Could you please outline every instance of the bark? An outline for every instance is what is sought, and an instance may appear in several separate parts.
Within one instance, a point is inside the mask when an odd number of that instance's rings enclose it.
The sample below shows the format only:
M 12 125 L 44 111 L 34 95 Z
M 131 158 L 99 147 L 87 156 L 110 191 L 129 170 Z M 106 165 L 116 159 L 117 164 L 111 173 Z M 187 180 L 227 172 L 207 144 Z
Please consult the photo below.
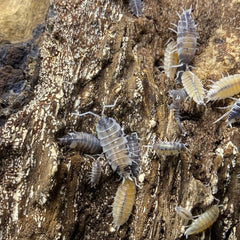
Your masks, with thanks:
M 137 18 L 130 14 L 127 1 L 91 0 L 93 1 L 55 0 L 50 3 L 49 13 L 46 18 L 45 29 L 41 36 L 37 36 L 31 44 L 37 44 L 40 52 L 39 80 L 34 79 L 34 74 L 27 75 L 29 84 L 33 89 L 25 102 L 16 108 L 10 104 L 15 110 L 3 114 L 5 118 L 0 129 L 1 172 L 0 203 L 1 230 L 0 235 L 3 239 L 167 239 L 184 239 L 184 226 L 174 210 L 176 206 L 189 207 L 194 215 L 200 214 L 212 205 L 217 203 L 213 195 L 221 202 L 220 215 L 212 227 L 205 232 L 205 239 L 240 239 L 239 216 L 239 180 L 240 166 L 239 143 L 239 124 L 234 124 L 232 128 L 228 127 L 224 121 L 212 123 L 226 111 L 216 108 L 230 104 L 230 100 L 209 103 L 199 107 L 191 100 L 187 100 L 181 109 L 183 133 L 179 132 L 178 126 L 172 111 L 167 108 L 171 101 L 168 95 L 168 90 L 180 88 L 173 79 L 168 79 L 159 67 L 162 63 L 165 44 L 170 37 L 176 39 L 176 35 L 167 28 L 178 21 L 177 11 L 190 8 L 188 1 L 143 1 L 143 15 Z M 105 104 L 113 104 L 118 97 L 116 106 L 105 111 L 106 115 L 114 118 L 123 126 L 126 134 L 136 131 L 141 138 L 142 158 L 135 204 L 132 214 L 127 222 L 117 232 L 112 225 L 111 206 L 120 182 L 118 176 L 106 165 L 99 185 L 93 190 L 88 183 L 88 174 L 91 169 L 91 159 L 75 151 L 67 151 L 59 145 L 58 139 L 69 132 L 80 131 L 96 134 L 95 128 L 97 119 L 90 115 L 78 117 L 71 114 L 91 111 L 100 115 Z M 221 74 L 233 74 L 239 72 L 239 1 L 193 1 L 193 16 L 198 26 L 199 40 L 199 48 L 193 62 L 193 72 L 197 74 L 206 89 L 210 86 L 208 79 L 215 81 L 221 78 Z M 188 150 L 175 157 L 159 157 L 149 148 L 142 147 L 166 138 L 170 140 L 179 139 L 188 146 Z M 197 234 L 188 239 L 201 239 L 201 234 Z M 24 72 L 31 62 L 27 62 L 22 68 Z

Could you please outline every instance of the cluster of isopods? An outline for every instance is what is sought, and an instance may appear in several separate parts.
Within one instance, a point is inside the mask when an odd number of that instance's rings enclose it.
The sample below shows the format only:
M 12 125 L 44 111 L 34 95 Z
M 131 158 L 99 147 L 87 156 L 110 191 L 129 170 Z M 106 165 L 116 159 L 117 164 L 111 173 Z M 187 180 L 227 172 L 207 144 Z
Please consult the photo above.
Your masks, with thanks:
M 207 102 L 228 98 L 240 92 L 240 74 L 236 74 L 231 76 L 221 78 L 220 80 L 212 84 L 206 96 L 201 80 L 192 72 L 190 70 L 191 66 L 189 65 L 192 61 L 196 52 L 197 42 L 197 38 L 196 25 L 191 15 L 192 7 L 187 10 L 183 10 L 182 15 L 178 14 L 179 18 L 178 25 L 173 24 L 177 29 L 177 31 L 173 30 L 177 35 L 177 42 L 171 40 L 168 44 L 164 53 L 164 71 L 167 77 L 173 79 L 177 75 L 176 79 L 181 79 L 180 83 L 182 83 L 183 88 L 175 90 L 171 90 L 169 94 L 173 101 L 169 108 L 174 109 L 176 119 L 178 123 L 181 132 L 180 110 L 181 104 L 185 101 L 188 95 L 196 103 L 206 105 L 203 99 L 207 98 Z M 185 221 L 191 220 L 192 222 L 187 228 L 185 232 L 186 239 L 190 235 L 199 233 L 206 230 L 208 228 L 216 221 L 219 215 L 219 206 L 218 204 L 211 207 L 201 215 L 193 217 L 190 211 L 181 207 L 176 207 L 177 214 Z M 186 147 L 183 143 L 177 142 L 160 142 L 154 144 L 153 148 L 158 155 L 176 155 L 181 151 L 186 149 Z M 228 115 L 227 121 L 230 126 L 234 122 L 240 117 L 240 98 L 231 107 L 233 108 L 214 122 L 216 122 Z M 176 70 L 180 68 L 178 72 Z
M 139 140 L 138 136 L 136 132 L 126 136 L 125 135 L 120 125 L 116 121 L 115 119 L 103 115 L 104 109 L 101 117 L 94 113 L 90 112 L 79 114 L 80 117 L 87 114 L 91 114 L 99 118 L 96 126 L 97 138 L 91 134 L 80 132 L 69 133 L 69 134 L 59 139 L 61 144 L 68 145 L 70 148 L 80 150 L 82 153 L 95 154 L 105 153 L 104 154 L 109 164 L 114 172 L 116 171 L 123 180 L 118 189 L 114 200 L 112 213 L 113 215 L 113 223 L 117 229 L 127 221 L 132 211 L 135 199 L 136 191 L 136 186 L 135 182 L 138 175 L 141 156 Z M 99 182 L 101 174 L 101 168 L 99 160 L 95 160 L 92 166 L 92 170 L 90 174 L 90 182 L 92 187 L 95 187 Z M 103 108 L 115 106 L 116 101 L 114 105 L 107 105 Z
M 179 18 L 178 25 L 173 24 L 178 30 L 171 29 L 177 34 L 177 43 L 173 40 L 168 44 L 164 54 L 164 71 L 167 77 L 172 79 L 176 74 L 178 66 L 187 70 L 185 71 L 178 71 L 176 80 L 181 76 L 182 89 L 175 90 L 171 90 L 169 94 L 173 101 L 169 108 L 175 109 L 175 116 L 179 124 L 179 128 L 181 129 L 180 116 L 180 107 L 182 102 L 186 99 L 187 95 L 191 98 L 198 104 L 204 104 L 205 92 L 201 80 L 194 73 L 190 71 L 190 67 L 189 65 L 192 61 L 196 52 L 198 34 L 197 36 L 196 25 L 191 15 L 192 7 L 189 10 L 184 10 L 181 15 L 178 13 Z M 214 83 L 212 85 L 206 96 L 207 102 L 212 101 L 219 100 L 234 96 L 240 92 L 240 74 L 236 74 L 225 77 Z M 230 125 L 240 118 L 240 98 L 233 105 L 229 106 L 231 109 L 215 122 L 216 122 L 228 115 L 227 122 Z
M 102 148 L 98 139 L 94 136 L 90 134 L 83 132 L 71 132 L 61 138 L 59 138 L 59 143 L 60 141 L 61 145 L 67 146 L 71 149 L 74 149 L 80 151 L 81 153 L 88 154 L 98 154 L 102 153 Z M 92 169 L 89 175 L 89 181 L 91 185 L 91 187 L 97 187 L 95 186 L 99 183 L 101 176 L 101 171 L 102 173 L 100 161 L 98 157 L 95 161 L 93 157 L 94 160 L 92 164 Z
M 141 158 L 139 140 L 137 133 L 132 133 L 126 137 L 120 125 L 111 117 L 104 116 L 104 108 L 115 106 L 116 101 L 114 105 L 108 105 L 104 106 L 101 116 L 91 112 L 76 115 L 81 116 L 91 114 L 98 118 L 96 128 L 97 138 L 90 134 L 81 132 L 72 132 L 60 139 L 60 142 L 80 151 L 84 153 L 93 154 L 98 154 L 103 153 L 113 171 L 118 173 L 123 180 L 117 190 L 114 200 L 112 213 L 114 225 L 118 228 L 127 221 L 131 213 L 134 204 L 136 192 L 136 179 L 139 173 L 140 160 Z M 181 128 L 180 115 L 180 109 L 181 105 L 188 95 L 195 103 L 205 105 L 205 91 L 200 80 L 194 73 L 190 71 L 190 64 L 194 57 L 197 46 L 197 37 L 196 25 L 191 15 L 192 7 L 184 11 L 179 17 L 178 25 L 172 24 L 177 27 L 177 31 L 173 30 L 177 35 L 177 42 L 170 40 L 164 53 L 164 71 L 167 77 L 173 79 L 177 72 L 177 80 L 179 77 L 184 88 L 172 90 L 168 93 L 173 100 L 171 107 L 175 110 L 175 116 Z M 203 231 L 212 225 L 217 219 L 219 215 L 219 205 L 214 205 L 205 212 L 199 216 L 193 217 L 191 212 L 181 207 L 176 208 L 177 212 L 183 220 L 192 221 L 185 232 L 186 237 Z M 224 77 L 212 85 L 207 95 L 207 102 L 223 99 L 234 95 L 240 92 L 240 73 L 235 75 Z M 158 141 L 154 145 L 146 147 L 152 147 L 159 157 L 177 155 L 182 151 L 186 150 L 186 145 L 180 142 Z M 92 170 L 90 174 L 90 182 L 92 187 L 96 187 L 99 181 L 101 174 L 101 167 L 98 159 L 93 161 Z M 216 121 L 216 122 L 228 115 L 227 123 L 231 125 L 236 119 L 240 117 L 240 99 L 231 107 L 233 108 Z M 135 15 L 141 16 L 141 1 L 137 0 L 131 0 L 131 8 Z M 184 70 L 176 72 L 178 67 Z

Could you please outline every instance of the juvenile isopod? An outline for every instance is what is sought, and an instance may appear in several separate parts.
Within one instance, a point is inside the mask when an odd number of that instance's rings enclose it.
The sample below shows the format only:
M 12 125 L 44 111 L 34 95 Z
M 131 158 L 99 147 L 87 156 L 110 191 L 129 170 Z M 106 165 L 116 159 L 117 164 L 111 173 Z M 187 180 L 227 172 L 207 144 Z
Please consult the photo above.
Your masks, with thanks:
M 94 136 L 90 134 L 83 132 L 71 132 L 61 138 L 59 138 L 60 143 L 63 144 L 67 145 L 69 148 L 78 150 L 82 152 L 83 153 L 93 154 L 97 154 L 102 152 L 102 148 L 98 139 Z
M 191 15 L 192 7 L 192 6 L 187 10 L 183 10 L 183 12 L 180 16 L 178 13 L 179 17 L 178 25 L 172 24 L 177 27 L 177 31 L 173 30 L 177 35 L 177 49 L 179 61 L 180 65 L 187 64 L 188 64 L 193 60 L 197 47 L 197 38 L 198 38 L 196 30 L 196 26 L 194 21 Z
M 81 114 L 77 114 L 78 116 L 82 116 L 87 114 L 91 114 L 97 117 L 98 121 L 96 127 L 97 135 L 106 158 L 114 171 L 117 171 L 118 174 L 125 179 L 126 178 L 130 177 L 131 171 L 132 160 L 129 156 L 127 148 L 127 140 L 125 135 L 123 131 L 120 126 L 113 118 L 105 116 L 101 117 L 95 113 L 89 112 Z M 103 109 L 102 116 L 106 107 L 112 107 L 116 105 L 116 100 L 114 105 L 105 105 Z
M 240 116 L 240 99 L 239 99 L 232 105 L 227 107 L 232 107 L 231 110 L 230 110 L 227 112 L 222 116 L 213 123 L 215 123 L 219 121 L 223 118 L 228 115 L 228 116 L 227 120 L 226 120 L 228 124 L 232 127 L 232 123 L 233 123 L 239 120 Z
M 139 173 L 139 167 L 141 159 L 141 152 L 138 135 L 136 132 L 135 132 L 128 135 L 126 136 L 128 143 L 127 141 L 128 152 L 129 150 L 129 155 L 132 161 L 132 163 L 131 167 L 132 173 L 134 177 L 137 177 Z
M 114 199 L 112 214 L 113 214 L 113 223 L 117 228 L 117 229 L 127 221 L 132 211 L 133 206 L 135 201 L 136 189 L 135 182 L 129 179 L 126 179 L 118 188 L 116 195 Z
M 173 79 L 176 73 L 178 62 L 178 57 L 176 45 L 177 47 L 177 45 L 175 41 L 170 41 L 172 42 L 168 43 L 167 47 L 164 52 L 164 72 L 168 78 Z
M 169 95 L 173 100 L 174 103 L 175 101 L 181 103 L 185 101 L 187 97 L 187 94 L 184 88 L 180 88 L 182 89 L 174 89 L 169 91 Z
M 98 184 L 100 180 L 101 176 L 101 172 L 102 172 L 101 168 L 101 164 L 100 163 L 99 158 L 97 159 L 92 162 L 92 168 L 90 173 L 89 174 L 89 181 L 91 185 L 91 188 L 95 188 Z M 89 157 L 91 157 L 90 155 Z
M 174 115 L 178 124 L 179 130 L 181 132 L 182 132 L 181 117 L 180 111 L 181 107 L 181 105 L 187 98 L 187 94 L 184 88 L 183 88 L 175 90 L 175 89 L 169 91 L 169 95 L 173 100 L 171 104 L 169 105 L 169 109 L 173 109 L 174 111 Z
M 153 146 L 153 148 L 156 152 L 158 156 L 164 156 L 177 155 L 182 151 L 186 149 L 186 145 L 182 143 L 178 142 L 168 142 L 158 141 L 160 142 L 156 142 Z
M 190 71 L 185 71 L 182 75 L 182 83 L 184 87 L 185 90 L 189 96 L 190 97 L 198 104 L 204 104 L 204 89 L 202 84 L 199 78 L 194 74 Z
M 196 219 L 195 219 L 189 227 L 185 232 L 186 237 L 187 239 L 189 235 L 196 234 L 202 232 L 211 226 L 217 219 L 219 215 L 219 207 L 218 205 L 214 205 L 202 214 Z
M 219 100 L 234 96 L 234 95 L 239 93 L 240 91 L 240 74 L 234 74 L 236 75 L 232 75 L 225 77 L 221 78 L 221 79 L 213 84 L 207 95 L 207 97 L 208 101 L 212 101 Z

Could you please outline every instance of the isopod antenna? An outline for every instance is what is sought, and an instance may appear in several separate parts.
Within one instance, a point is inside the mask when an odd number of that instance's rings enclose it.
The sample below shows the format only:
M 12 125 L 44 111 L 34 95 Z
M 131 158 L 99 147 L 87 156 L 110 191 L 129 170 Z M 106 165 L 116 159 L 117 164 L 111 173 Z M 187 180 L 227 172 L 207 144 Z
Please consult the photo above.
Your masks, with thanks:
M 90 114 L 98 118 L 99 120 L 101 117 L 102 116 L 104 116 L 104 112 L 106 108 L 116 107 L 115 106 L 118 100 L 118 98 L 117 98 L 114 103 L 115 104 L 109 105 L 104 105 L 103 108 L 101 115 L 100 117 L 98 114 L 97 114 L 90 111 L 80 114 L 76 113 L 72 113 L 72 115 L 80 116 L 84 116 L 85 115 Z
M 90 111 L 80 114 L 76 113 L 72 113 L 71 115 L 82 116 L 89 114 L 90 114 L 98 118 L 101 118 L 99 115 L 94 113 Z
M 103 108 L 101 115 L 103 116 L 104 114 L 105 108 L 110 108 L 115 107 L 118 100 L 118 96 L 116 100 L 115 100 L 114 104 L 110 105 L 104 105 Z

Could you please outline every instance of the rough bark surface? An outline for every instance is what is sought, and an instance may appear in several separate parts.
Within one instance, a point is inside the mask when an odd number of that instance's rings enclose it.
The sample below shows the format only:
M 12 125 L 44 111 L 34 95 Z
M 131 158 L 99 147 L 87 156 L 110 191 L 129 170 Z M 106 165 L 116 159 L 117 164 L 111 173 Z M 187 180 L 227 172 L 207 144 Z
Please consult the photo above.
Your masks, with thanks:
M 184 226 L 174 210 L 176 206 L 188 207 L 194 215 L 201 213 L 216 202 L 213 195 L 221 201 L 220 216 L 211 228 L 206 231 L 204 239 L 240 239 L 239 214 L 239 181 L 240 166 L 239 143 L 240 139 L 239 124 L 235 124 L 231 129 L 224 121 L 213 124 L 225 111 L 216 107 L 229 105 L 232 100 L 220 101 L 198 107 L 190 100 L 185 101 L 181 112 L 182 116 L 183 134 L 180 134 L 172 111 L 167 108 L 171 101 L 168 95 L 168 90 L 180 88 L 172 79 L 168 79 L 158 67 L 162 64 L 163 55 L 165 44 L 170 37 L 176 39 L 176 35 L 168 29 L 172 23 L 177 23 L 178 17 L 176 13 L 193 6 L 193 16 L 198 26 L 199 40 L 199 48 L 193 62 L 194 71 L 202 81 L 205 88 L 209 85 L 208 79 L 215 81 L 221 78 L 222 73 L 229 74 L 239 73 L 240 40 L 240 2 L 235 0 L 215 1 L 160 1 L 143 1 L 143 15 L 139 18 L 133 17 L 128 8 L 128 1 L 92 0 L 53 0 L 50 4 L 49 13 L 46 18 L 45 30 L 37 40 L 40 56 L 39 79 L 32 84 L 31 100 L 27 101 L 9 115 L 3 115 L 7 118 L 0 129 L 1 180 L 0 191 L 0 238 L 5 239 L 179 239 L 184 239 Z M 188 150 L 177 157 L 169 157 L 165 159 L 156 156 L 151 149 L 142 147 L 142 159 L 138 181 L 140 186 L 137 190 L 135 206 L 129 220 L 117 232 L 112 225 L 111 205 L 120 182 L 107 164 L 99 185 L 96 189 L 91 189 L 87 179 L 92 160 L 78 152 L 64 150 L 58 143 L 58 138 L 71 131 L 82 131 L 95 134 L 96 118 L 89 115 L 81 117 L 73 116 L 72 113 L 83 113 L 89 110 L 100 115 L 104 104 L 112 104 L 118 96 L 118 101 L 115 107 L 106 110 L 106 115 L 112 117 L 124 126 L 126 134 L 136 131 L 141 139 L 141 145 L 151 145 L 157 140 L 162 140 L 166 137 L 170 140 L 179 139 L 188 146 Z M 189 237 L 189 239 L 201 239 L 201 234 Z M 16 69 L 11 71 L 16 75 Z M 23 68 L 29 65 L 28 61 Z

